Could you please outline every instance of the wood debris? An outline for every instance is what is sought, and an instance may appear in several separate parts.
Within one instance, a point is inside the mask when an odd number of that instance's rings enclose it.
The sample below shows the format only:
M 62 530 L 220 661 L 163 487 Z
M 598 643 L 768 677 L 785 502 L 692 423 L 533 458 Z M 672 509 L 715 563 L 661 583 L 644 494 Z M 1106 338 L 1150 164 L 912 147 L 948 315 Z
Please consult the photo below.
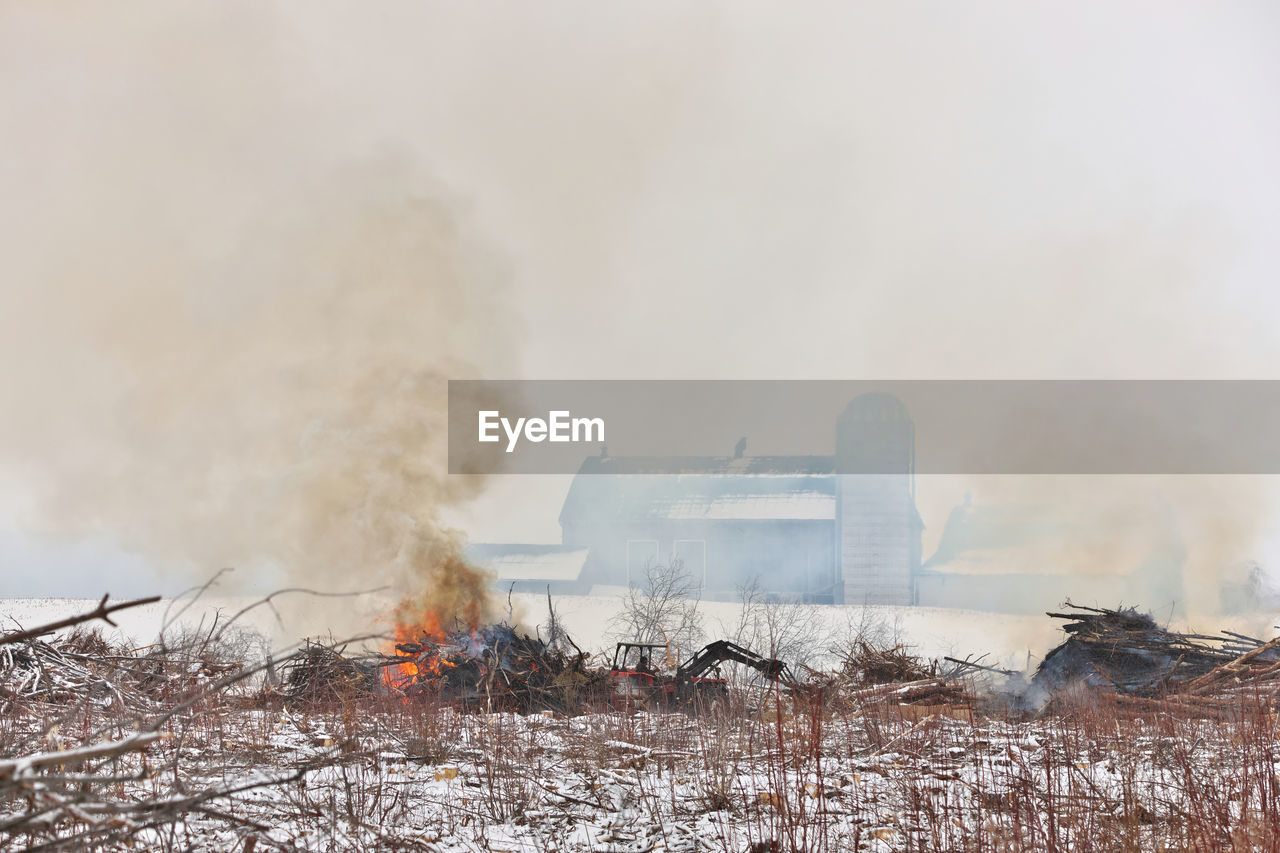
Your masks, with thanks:
M 1130 698 L 1156 700 L 1184 707 L 1192 704 L 1209 710 L 1219 706 L 1211 698 L 1242 691 L 1274 697 L 1280 689 L 1280 637 L 1267 642 L 1228 631 L 1215 636 L 1181 633 L 1159 626 L 1150 615 L 1132 609 L 1114 610 L 1068 605 L 1069 612 L 1048 613 L 1051 617 L 1068 620 L 1063 629 L 1071 636 L 1047 655 L 1034 674 L 1033 687 L 1053 694 L 1071 686 L 1083 685 Z

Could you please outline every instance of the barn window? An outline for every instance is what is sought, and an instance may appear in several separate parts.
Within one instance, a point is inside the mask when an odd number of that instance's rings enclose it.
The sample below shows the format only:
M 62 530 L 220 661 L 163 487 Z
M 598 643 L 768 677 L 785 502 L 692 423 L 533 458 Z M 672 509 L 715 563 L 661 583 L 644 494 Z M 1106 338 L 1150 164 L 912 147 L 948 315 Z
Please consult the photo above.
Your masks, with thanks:
M 628 586 L 646 586 L 648 579 L 648 570 L 658 562 L 658 540 L 627 540 L 627 580 Z
M 686 540 L 675 540 L 673 544 L 673 560 L 681 561 L 684 571 L 690 578 L 695 588 L 702 589 L 706 587 L 706 545 L 704 540 L 684 539 Z

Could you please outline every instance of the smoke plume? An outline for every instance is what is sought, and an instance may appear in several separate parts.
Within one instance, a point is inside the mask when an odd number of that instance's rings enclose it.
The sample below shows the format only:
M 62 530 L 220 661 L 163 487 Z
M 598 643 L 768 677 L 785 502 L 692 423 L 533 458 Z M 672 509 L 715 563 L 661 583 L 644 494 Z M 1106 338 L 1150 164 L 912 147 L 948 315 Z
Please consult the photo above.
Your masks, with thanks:
M 4 205 L 0 244 L 7 280 L 0 309 L 0 389 L 9 409 L 0 429 L 0 464 L 14 493 L 10 498 L 29 529 L 66 540 L 100 535 L 194 580 L 231 566 L 248 586 L 299 585 L 328 591 L 386 587 L 440 622 L 488 612 L 485 578 L 460 558 L 461 536 L 440 523 L 441 508 L 475 496 L 482 481 L 445 474 L 446 379 L 512 369 L 516 330 L 502 297 L 503 270 L 456 198 L 406 152 L 345 151 L 320 136 L 309 94 L 284 83 L 275 61 L 281 48 L 267 23 L 242 6 L 235 15 L 184 28 L 168 20 L 129 30 L 98 14 L 102 40 L 76 46 L 84 22 L 7 13 L 6 33 L 27 27 L 32 44 L 16 38 L 2 50 L 20 71 L 42 69 L 54 82 L 10 79 L 5 106 L 41 121 L 7 144 L 41 172 L 15 174 Z M 369 629 L 377 624 L 348 599 L 322 607 L 308 601 L 305 621 L 288 625 L 290 631 Z M 21 97 L 37 91 L 51 100 L 47 111 L 23 112 Z M 100 76 L 99 101 L 59 103 L 59 94 L 91 92 Z M 67 595 L 98 595 L 99 589 L 67 589 Z M 75 79 L 59 91 L 58 75 Z

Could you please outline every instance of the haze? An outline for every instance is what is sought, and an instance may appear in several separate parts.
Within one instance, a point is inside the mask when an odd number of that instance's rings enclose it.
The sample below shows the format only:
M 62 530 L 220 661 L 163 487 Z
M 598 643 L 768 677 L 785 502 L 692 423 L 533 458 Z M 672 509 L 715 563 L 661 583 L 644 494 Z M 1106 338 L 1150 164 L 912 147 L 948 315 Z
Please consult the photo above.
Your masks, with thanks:
M 69 3 L 0 9 L 0 392 L 7 408 L 0 434 L 0 548 L 6 596 L 172 591 L 251 551 L 262 520 L 229 530 L 237 508 L 218 501 L 274 482 L 210 484 L 271 452 L 210 464 L 201 428 L 186 445 L 171 433 L 228 411 L 245 421 L 290 383 L 257 386 L 246 378 L 304 364 L 305 405 L 351 392 L 338 409 L 349 416 L 385 388 L 361 383 L 401 353 L 430 375 L 540 378 L 1277 378 L 1276 292 L 1280 130 L 1280 11 L 1271 3 L 1135 3 L 1090 7 L 998 3 L 865 5 L 739 3 L 245 4 L 192 7 Z M 332 248 L 369 211 L 402 210 L 401 197 L 427 200 L 426 215 L 463 248 L 429 249 L 449 286 L 418 289 L 419 246 L 392 253 L 390 273 L 357 282 L 348 323 L 316 325 L 307 274 L 336 258 L 356 275 L 381 254 Z M 554 541 L 562 478 L 520 478 L 443 490 L 427 515 L 482 540 Z M 1210 486 L 1208 529 L 1229 525 L 1231 558 L 1269 554 L 1270 485 Z M 933 534 L 970 482 L 921 484 L 921 508 Z M 190 506 L 178 487 L 144 487 L 171 465 L 196 474 Z M 302 407 L 270 441 L 296 442 L 321 413 Z M 218 435 L 224 449 L 242 446 L 238 426 Z M 275 542 L 261 556 L 287 576 Z M 179 418 L 139 426 L 149 411 Z M 1028 489 L 987 484 L 992 495 Z

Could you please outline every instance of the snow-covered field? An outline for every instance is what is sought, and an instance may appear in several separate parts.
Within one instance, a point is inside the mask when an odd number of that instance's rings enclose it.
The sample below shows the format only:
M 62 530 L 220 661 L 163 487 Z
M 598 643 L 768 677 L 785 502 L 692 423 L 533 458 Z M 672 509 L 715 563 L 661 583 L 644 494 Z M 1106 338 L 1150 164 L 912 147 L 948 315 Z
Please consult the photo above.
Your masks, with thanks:
M 899 705 L 892 691 L 828 692 L 820 701 L 742 683 L 706 714 L 602 708 L 577 716 L 460 709 L 426 699 L 363 695 L 311 706 L 253 681 L 222 684 L 238 664 L 216 653 L 109 648 L 55 639 L 38 654 L 30 644 L 0 644 L 0 846 L 9 849 L 318 850 L 475 851 L 807 853 L 811 851 L 1280 850 L 1280 716 L 1256 697 L 1205 718 L 1068 695 L 1051 715 L 1028 721 L 988 708 L 985 714 L 947 705 Z M 792 611 L 807 633 L 836 640 L 855 631 L 912 644 L 925 656 L 990 652 L 1004 660 L 1042 652 L 1058 640 L 1052 620 L 926 609 L 826 607 Z M 591 651 L 607 645 L 617 599 L 559 597 L 554 604 L 571 632 Z M 6 620 L 31 626 L 92 608 L 96 601 L 42 599 L 0 602 Z M 120 633 L 144 644 L 173 614 L 164 602 L 120 613 Z M 734 605 L 703 604 L 707 635 L 731 632 L 742 612 Z M 205 625 L 249 602 L 226 598 L 195 606 L 181 618 Z M 547 608 L 543 596 L 512 599 L 527 625 Z M 249 624 L 269 632 L 271 614 L 255 610 Z
M 135 849 L 226 850 L 419 850 L 446 853 L 573 851 L 605 853 L 809 851 L 1275 849 L 1280 821 L 1275 798 L 1280 761 L 1274 719 L 1261 714 L 1232 727 L 1205 721 L 1127 721 L 1101 714 L 1018 723 L 857 706 L 813 713 L 764 694 L 747 694 L 742 705 L 709 717 L 643 712 L 578 716 L 461 713 L 431 705 L 313 714 L 297 708 L 224 711 L 191 720 L 146 754 L 126 756 L 111 769 L 118 778 L 142 773 L 146 767 L 182 767 L 180 789 L 164 772 L 119 783 L 116 797 L 167 802 L 213 792 L 180 823 L 151 827 L 142 819 L 133 835 Z
M 310 777 L 304 789 L 271 791 L 252 805 L 275 841 L 290 846 L 456 851 L 769 851 L 1274 849 L 1280 817 L 1275 801 L 1280 755 L 1274 722 L 1259 717 L 1237 729 L 1198 721 L 1117 723 L 1115 718 L 1017 723 L 858 710 L 821 714 L 794 713 L 757 696 L 758 710 L 707 718 L 649 713 L 580 716 L 439 715 L 427 742 L 396 739 L 375 720 L 354 726 L 336 719 L 288 717 L 265 721 L 272 749 L 305 755 L 333 737 L 364 758 Z

